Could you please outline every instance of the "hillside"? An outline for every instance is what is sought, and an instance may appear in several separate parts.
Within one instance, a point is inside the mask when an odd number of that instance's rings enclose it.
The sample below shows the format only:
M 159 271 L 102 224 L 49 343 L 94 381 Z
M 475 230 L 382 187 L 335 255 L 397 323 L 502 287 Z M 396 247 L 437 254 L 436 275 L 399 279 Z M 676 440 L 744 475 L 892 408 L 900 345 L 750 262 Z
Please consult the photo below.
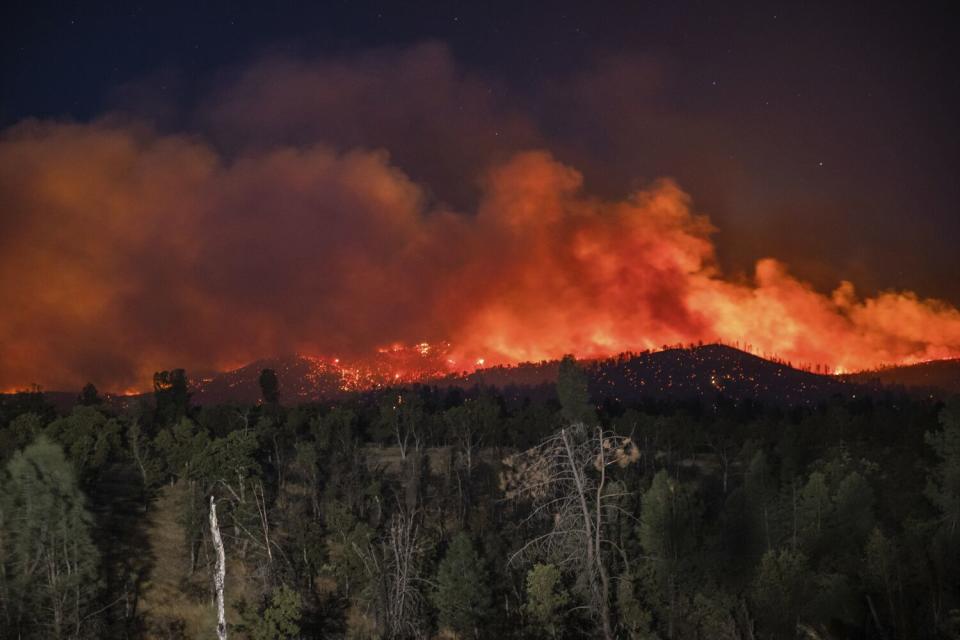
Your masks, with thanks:
M 875 392 L 884 387 L 896 386 L 928 393 L 960 393 L 960 360 L 946 360 L 840 376 L 811 373 L 725 345 L 713 344 L 635 354 L 627 353 L 613 358 L 581 361 L 588 374 L 591 395 L 596 401 L 687 400 L 718 398 L 747 399 L 782 405 L 810 404 L 837 395 Z M 469 373 L 452 374 L 447 371 L 444 351 L 413 347 L 382 350 L 369 360 L 346 363 L 336 359 L 297 355 L 262 359 L 233 370 L 191 381 L 192 402 L 199 405 L 258 402 L 261 395 L 259 376 L 265 367 L 276 371 L 283 405 L 338 399 L 351 393 L 388 388 L 400 384 L 420 383 L 446 387 L 495 387 L 499 389 L 553 386 L 558 376 L 558 360 L 483 368 Z M 45 396 L 62 413 L 74 405 L 76 393 L 46 391 Z M 150 393 L 139 396 L 105 396 L 108 404 L 122 408 L 142 397 L 153 397 Z
M 774 404 L 794 405 L 814 403 L 836 394 L 853 394 L 866 389 L 833 376 L 811 373 L 759 357 L 729 346 L 715 344 L 689 348 L 679 348 L 639 354 L 623 354 L 614 358 L 581 362 L 588 373 L 590 393 L 597 403 L 608 399 L 624 402 L 634 402 L 647 399 L 662 400 L 710 399 L 722 396 L 733 399 L 752 399 Z M 485 369 L 464 376 L 448 377 L 439 383 L 466 387 L 477 385 L 504 388 L 508 386 L 533 386 L 553 383 L 557 380 L 558 361 Z
M 699 347 L 671 349 L 640 354 L 624 354 L 615 358 L 583 361 L 589 377 L 591 394 L 597 402 L 610 399 L 623 401 L 712 398 L 722 395 L 734 399 L 752 399 L 778 404 L 804 404 L 821 400 L 838 393 L 855 393 L 855 385 L 832 376 L 809 373 L 723 345 L 708 345 Z M 275 369 L 280 382 L 282 401 L 287 404 L 336 398 L 350 392 L 391 386 L 397 378 L 390 363 L 381 362 L 379 367 L 351 368 L 326 360 L 299 355 L 260 360 L 238 369 L 197 382 L 193 391 L 193 401 L 200 405 L 228 402 L 256 402 L 260 396 L 259 375 L 263 368 Z M 490 386 L 500 388 L 551 385 L 558 379 L 558 361 L 485 368 L 466 374 L 440 376 L 428 369 L 410 375 L 411 366 L 405 366 L 405 381 L 456 387 Z
M 844 378 L 859 383 L 891 385 L 900 385 L 906 387 L 922 388 L 950 393 L 960 393 L 960 359 L 948 359 L 925 362 L 913 365 L 891 367 L 873 371 L 866 371 L 844 376 Z
M 229 403 L 255 403 L 261 396 L 259 377 L 262 369 L 273 369 L 278 375 L 282 398 L 286 405 L 332 397 L 340 393 L 343 382 L 340 372 L 325 361 L 298 355 L 257 360 L 243 367 L 196 381 L 192 389 L 192 401 L 197 404 L 206 405 Z
M 591 395 L 599 399 L 610 398 L 627 403 L 645 399 L 672 400 L 695 399 L 710 399 L 722 396 L 733 399 L 751 399 L 776 404 L 794 405 L 817 402 L 836 394 L 857 393 L 855 387 L 832 376 L 810 373 L 727 346 L 715 344 L 692 348 L 673 349 L 595 362 L 589 368 L 591 375 Z
M 872 383 L 870 379 L 850 380 L 802 371 L 725 345 L 707 345 L 635 354 L 623 354 L 615 358 L 581 361 L 588 373 L 591 394 L 598 403 L 606 399 L 630 402 L 646 399 L 665 400 L 726 397 L 789 405 L 817 402 L 835 394 L 854 393 L 860 384 Z M 558 373 L 558 360 L 485 368 L 469 373 L 443 375 L 442 364 L 429 355 L 400 349 L 383 352 L 364 365 L 347 365 L 334 360 L 298 355 L 258 360 L 241 368 L 196 381 L 192 390 L 194 403 L 202 405 L 225 403 L 254 403 L 260 398 L 259 375 L 264 368 L 273 369 L 278 374 L 282 403 L 289 404 L 334 399 L 349 393 L 393 386 L 399 381 L 469 388 L 474 386 L 509 387 L 532 387 L 555 384 Z
M 225 403 L 255 403 L 260 397 L 259 375 L 263 369 L 273 369 L 278 377 L 282 402 L 289 405 L 338 397 L 346 393 L 386 387 L 401 379 L 412 381 L 435 379 L 447 374 L 446 345 L 428 345 L 424 343 L 410 347 L 397 346 L 378 350 L 373 356 L 362 360 L 318 357 L 298 354 L 257 360 L 243 367 L 194 381 L 192 390 L 194 402 L 201 405 Z

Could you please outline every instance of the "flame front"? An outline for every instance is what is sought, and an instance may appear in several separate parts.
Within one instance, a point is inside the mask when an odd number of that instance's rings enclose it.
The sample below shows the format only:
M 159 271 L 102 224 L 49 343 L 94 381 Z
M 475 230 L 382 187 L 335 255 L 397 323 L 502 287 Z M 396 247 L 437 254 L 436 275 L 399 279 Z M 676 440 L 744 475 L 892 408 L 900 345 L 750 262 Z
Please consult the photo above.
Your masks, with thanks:
M 106 388 L 145 386 L 154 370 L 179 366 L 203 371 L 279 353 L 337 354 L 349 363 L 381 349 L 380 356 L 408 352 L 453 371 L 562 356 L 596 357 L 696 341 L 737 343 L 798 363 L 847 370 L 960 356 L 960 312 L 949 304 L 894 290 L 861 299 L 850 282 L 841 282 L 829 296 L 791 275 L 785 265 L 773 258 L 760 259 L 751 278 L 726 278 L 717 265 L 710 220 L 694 213 L 690 197 L 668 179 L 615 202 L 585 194 L 580 173 L 540 150 L 518 154 L 488 173 L 476 212 L 456 212 L 430 204 L 426 192 L 379 152 L 278 148 L 227 159 L 202 142 L 109 123 L 74 125 L 34 123 L 17 127 L 0 138 L 0 199 L 7 207 L 0 232 L 0 343 L 3 347 L 0 389 L 37 382 L 48 388 L 74 388 L 90 378 Z M 391 373 L 397 380 L 418 376 L 399 361 Z
M 605 202 L 582 195 L 580 175 L 542 153 L 523 154 L 493 173 L 487 197 L 469 235 L 499 248 L 490 279 L 473 295 L 476 305 L 452 340 L 467 361 L 480 354 L 491 364 L 556 358 L 567 352 L 590 358 L 704 340 L 750 345 L 751 350 L 803 364 L 837 370 L 853 370 L 960 356 L 960 311 L 944 302 L 921 299 L 911 292 L 885 292 L 873 298 L 859 299 L 850 282 L 841 282 L 830 296 L 789 275 L 786 266 L 771 257 L 758 261 L 752 280 L 740 282 L 724 278 L 716 266 L 709 221 L 691 212 L 689 197 L 667 179 L 620 202 Z

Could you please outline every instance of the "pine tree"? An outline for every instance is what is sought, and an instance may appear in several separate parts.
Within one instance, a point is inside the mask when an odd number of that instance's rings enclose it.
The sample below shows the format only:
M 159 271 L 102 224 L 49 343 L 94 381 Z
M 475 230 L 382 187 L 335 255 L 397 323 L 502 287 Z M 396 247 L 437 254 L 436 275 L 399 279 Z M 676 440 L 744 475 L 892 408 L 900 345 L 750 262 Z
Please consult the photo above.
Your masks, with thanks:
M 552 564 L 541 564 L 537 563 L 531 568 L 526 577 L 526 595 L 527 599 L 525 610 L 538 628 L 548 633 L 550 637 L 556 637 L 562 628 L 570 601 L 570 597 L 563 585 L 559 568 Z
M 63 446 L 67 455 L 74 463 L 82 479 L 87 479 L 99 472 L 111 456 L 121 448 L 120 423 L 114 418 L 109 418 L 94 406 L 76 406 L 70 415 L 58 419 L 50 423 L 46 429 L 46 434 Z
M 473 545 L 468 534 L 461 532 L 454 537 L 448 550 L 440 564 L 437 575 L 437 588 L 434 594 L 433 601 L 438 610 L 439 625 L 457 633 L 460 637 L 479 637 L 479 626 L 490 608 L 490 592 L 486 571 L 481 559 Z
M 810 586 L 812 574 L 806 556 L 801 552 L 782 548 L 779 552 L 772 550 L 765 553 L 754 581 L 751 594 L 755 610 L 764 629 L 775 637 L 794 637 L 803 608 L 810 594 Z
M 943 529 L 952 537 L 960 531 L 960 397 L 955 397 L 940 413 L 939 420 L 943 430 L 925 433 L 925 440 L 940 460 L 929 477 L 925 494 L 942 514 Z
M 279 383 L 277 373 L 272 369 L 263 369 L 260 374 L 259 381 L 263 402 L 268 405 L 275 405 L 279 403 Z
M 295 590 L 285 586 L 281 586 L 274 590 L 267 605 L 254 616 L 244 625 L 248 629 L 251 640 L 289 640 L 300 637 L 300 623 L 302 608 L 302 598 Z
M 98 591 L 98 552 L 91 539 L 92 517 L 85 507 L 85 498 L 78 486 L 74 467 L 66 460 L 61 446 L 40 435 L 35 443 L 16 453 L 6 467 L 6 479 L 0 493 L 0 555 L 3 565 L 0 575 L 0 599 L 8 621 L 13 621 L 15 629 L 7 629 L 13 637 L 40 635 L 46 638 L 79 637 L 91 603 Z
M 103 400 L 99 395 L 98 391 L 95 385 L 91 383 L 87 383 L 83 388 L 78 398 L 78 403 L 83 406 L 96 406 L 102 404 Z
M 656 474 L 650 487 L 643 496 L 639 532 L 640 541 L 646 553 L 653 559 L 655 572 L 662 585 L 667 603 L 667 636 L 673 637 L 676 609 L 676 601 L 679 590 L 678 577 L 681 562 L 687 554 L 691 552 L 695 544 L 699 516 L 690 492 L 686 487 L 676 482 L 664 469 Z
M 576 361 L 572 355 L 567 355 L 560 361 L 557 385 L 557 392 L 564 420 L 571 424 L 581 422 L 593 426 L 597 420 L 595 408 L 590 404 L 587 382 L 587 377 L 584 371 L 577 365 Z

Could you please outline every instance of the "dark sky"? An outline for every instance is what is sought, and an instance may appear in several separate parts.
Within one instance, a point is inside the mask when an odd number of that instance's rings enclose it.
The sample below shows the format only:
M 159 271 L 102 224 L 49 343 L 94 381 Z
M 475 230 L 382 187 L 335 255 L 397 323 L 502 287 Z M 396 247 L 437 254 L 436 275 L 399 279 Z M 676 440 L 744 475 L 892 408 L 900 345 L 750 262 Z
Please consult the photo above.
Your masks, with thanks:
M 209 3 L 5 2 L 0 19 L 0 125 L 7 135 L 8 177 L 0 234 L 44 245 L 35 255 L 37 273 L 107 274 L 128 269 L 104 258 L 115 253 L 138 264 L 162 243 L 126 219 L 123 197 L 139 206 L 167 179 L 180 198 L 161 213 L 138 211 L 151 224 L 177 208 L 206 223 L 175 241 L 184 271 L 178 277 L 146 269 L 135 283 L 106 284 L 100 305 L 79 305 L 74 314 L 94 336 L 106 313 L 125 316 L 160 343 L 176 301 L 162 298 L 154 309 L 130 291 L 169 286 L 197 267 L 192 241 L 206 233 L 225 244 L 204 243 L 203 293 L 181 302 L 184 317 L 197 317 L 196 301 L 222 296 L 233 304 L 251 290 L 285 279 L 326 301 L 320 310 L 307 309 L 296 295 L 276 300 L 283 323 L 303 320 L 305 337 L 317 331 L 311 315 L 341 310 L 344 324 L 357 327 L 358 309 L 352 302 L 331 303 L 351 275 L 316 252 L 304 239 L 322 237 L 336 248 L 348 246 L 368 228 L 343 216 L 359 206 L 351 200 L 350 164 L 367 151 L 389 153 L 362 169 L 368 196 L 408 198 L 396 210 L 457 211 L 468 219 L 511 183 L 504 178 L 491 189 L 488 172 L 523 150 L 537 149 L 550 155 L 509 165 L 515 170 L 560 180 L 555 160 L 584 174 L 583 193 L 615 202 L 663 177 L 673 179 L 715 227 L 711 241 L 723 277 L 733 284 L 752 281 L 757 260 L 773 256 L 795 277 L 827 295 L 843 280 L 853 281 L 860 297 L 897 289 L 947 301 L 944 323 L 960 323 L 951 307 L 960 304 L 960 224 L 958 42 L 945 6 L 931 4 L 650 2 L 375 3 L 353 0 L 341 2 Z M 452 258 L 418 254 L 415 265 L 385 237 L 363 237 L 362 252 L 395 251 L 405 277 L 420 282 L 426 272 L 447 270 Z M 133 380 L 152 363 L 116 367 L 99 362 L 95 339 L 63 378 L 101 366 L 106 380 Z M 110 233 L 63 253 L 70 223 L 87 230 L 97 215 L 96 197 L 107 203 Z M 277 245 L 264 241 L 263 260 L 235 258 L 237 244 L 262 238 L 264 219 L 276 215 Z M 256 328 L 264 350 L 278 348 L 274 317 Z M 387 262 L 369 268 L 386 293 L 398 290 Z M 30 310 L 0 332 L 45 327 Z M 335 273 L 328 281 L 299 278 L 304 267 Z M 384 327 L 372 323 L 357 344 L 375 344 Z M 424 318 L 412 317 L 395 335 L 412 338 Z M 930 339 L 953 350 L 956 339 L 950 328 Z M 42 301 L 53 330 L 59 297 Z M 346 155 L 333 163 L 314 152 L 321 147 Z M 120 139 L 132 158 L 116 166 Z M 319 186 L 298 193 L 310 170 Z M 417 187 L 417 197 L 403 195 L 407 175 Z M 59 223 L 63 238 L 42 244 Z M 196 351 L 216 334 L 196 335 Z M 131 320 L 146 308 L 155 321 Z M 141 182 L 134 168 L 142 165 L 151 177 Z M 221 365 L 231 351 L 226 344 L 215 359 Z M 922 331 L 901 339 L 924 344 Z M 29 155 L 31 162 L 20 167 L 13 154 Z M 397 297 L 394 317 L 410 304 Z M 24 119 L 39 119 L 40 128 L 24 128 Z M 26 301 L 33 290 L 14 283 Z M 847 309 L 849 327 L 862 322 Z M 274 164 L 291 161 L 282 175 Z M 699 335 L 692 319 L 687 336 Z M 33 352 L 24 341 L 24 363 Z

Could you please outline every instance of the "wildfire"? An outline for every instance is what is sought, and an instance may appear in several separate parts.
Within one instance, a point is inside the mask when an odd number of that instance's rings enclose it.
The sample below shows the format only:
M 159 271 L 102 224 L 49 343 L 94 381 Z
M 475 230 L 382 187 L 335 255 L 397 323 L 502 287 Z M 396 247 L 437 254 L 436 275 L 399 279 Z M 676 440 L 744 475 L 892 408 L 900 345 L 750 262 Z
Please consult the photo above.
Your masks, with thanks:
M 15 203 L 17 224 L 6 225 L 0 271 L 18 276 L 0 279 L 2 364 L 0 387 L 13 387 L 35 379 L 46 388 L 77 388 L 90 378 L 104 388 L 147 387 L 153 371 L 180 366 L 192 370 L 222 369 L 271 354 L 296 352 L 338 354 L 325 365 L 344 369 L 347 387 L 388 379 L 418 379 L 430 373 L 559 358 L 568 352 L 588 359 L 701 341 L 750 342 L 753 351 L 838 372 L 960 356 L 960 310 L 948 303 L 894 290 L 863 298 L 845 281 L 827 295 L 796 277 L 774 257 L 759 260 L 750 279 L 727 277 L 717 265 L 710 221 L 693 210 L 690 197 L 668 179 L 616 201 L 603 200 L 584 193 L 581 174 L 542 151 L 520 153 L 488 174 L 476 212 L 435 211 L 427 194 L 382 153 L 357 150 L 338 155 L 323 147 L 254 152 L 232 161 L 198 140 L 153 134 L 111 122 L 83 125 L 43 123 L 18 129 L 0 139 L 0 201 Z M 347 364 L 376 351 L 374 364 Z
M 663 181 L 620 202 L 604 202 L 581 194 L 581 175 L 542 153 L 519 156 L 491 176 L 487 200 L 472 231 L 482 238 L 498 237 L 503 276 L 476 298 L 481 300 L 452 340 L 461 356 L 483 353 L 486 363 L 499 364 L 554 359 L 567 352 L 590 358 L 700 341 L 749 342 L 754 352 L 839 372 L 876 367 L 880 362 L 910 363 L 960 355 L 960 311 L 946 303 L 922 299 L 913 293 L 888 291 L 871 298 L 858 298 L 852 283 L 842 281 L 829 296 L 791 275 L 785 265 L 771 257 L 758 261 L 752 281 L 726 280 L 715 264 L 710 222 L 692 212 L 689 197 L 670 181 Z

